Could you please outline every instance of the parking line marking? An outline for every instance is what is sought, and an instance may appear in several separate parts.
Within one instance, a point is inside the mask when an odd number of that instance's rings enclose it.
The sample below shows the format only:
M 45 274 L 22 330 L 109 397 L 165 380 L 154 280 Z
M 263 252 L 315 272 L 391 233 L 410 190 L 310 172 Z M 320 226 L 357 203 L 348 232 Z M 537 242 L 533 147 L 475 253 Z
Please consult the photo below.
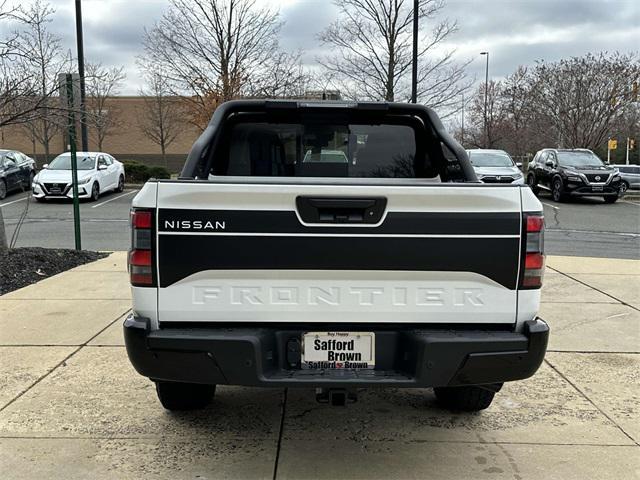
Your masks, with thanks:
M 93 206 L 90 208 L 97 208 L 113 201 L 123 197 L 137 192 L 139 190 L 132 190 L 134 191 L 127 192 L 103 202 Z
M 560 208 L 553 205 L 549 204 L 545 202 L 541 202 L 542 204 L 547 206 L 555 210 L 560 210 Z
M 0 204 L 0 208 L 22 201 L 26 200 L 30 197 L 28 195 L 24 197 L 13 201 L 2 204 Z
M 640 233 L 628 232 L 620 232 L 604 231 L 586 230 L 572 229 L 550 228 L 546 228 L 545 231 L 548 232 L 566 232 L 571 233 L 592 234 L 596 234 L 611 235 L 633 237 L 640 237 Z
M 620 200 L 620 202 L 634 205 L 640 206 L 640 203 L 632 202 L 634 201 L 624 200 Z

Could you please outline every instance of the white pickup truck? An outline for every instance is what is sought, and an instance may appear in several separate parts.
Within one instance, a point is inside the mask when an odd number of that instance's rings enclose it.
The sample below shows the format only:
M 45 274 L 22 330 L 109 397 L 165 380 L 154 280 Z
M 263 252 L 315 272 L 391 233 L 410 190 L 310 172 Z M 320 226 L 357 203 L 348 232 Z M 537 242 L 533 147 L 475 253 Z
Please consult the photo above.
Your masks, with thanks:
M 134 311 L 123 325 L 128 356 L 138 372 L 154 381 L 161 404 L 169 410 L 203 408 L 211 401 L 217 384 L 275 387 L 315 387 L 321 400 L 340 405 L 353 398 L 357 388 L 377 386 L 434 388 L 437 399 L 453 411 L 486 409 L 504 382 L 527 378 L 535 373 L 545 356 L 549 328 L 537 315 L 544 267 L 542 206 L 527 186 L 479 183 L 463 148 L 446 132 L 435 113 L 426 107 L 408 104 L 274 101 L 233 101 L 221 105 L 192 149 L 179 180 L 150 180 L 134 199 L 131 216 L 132 236 L 129 266 Z

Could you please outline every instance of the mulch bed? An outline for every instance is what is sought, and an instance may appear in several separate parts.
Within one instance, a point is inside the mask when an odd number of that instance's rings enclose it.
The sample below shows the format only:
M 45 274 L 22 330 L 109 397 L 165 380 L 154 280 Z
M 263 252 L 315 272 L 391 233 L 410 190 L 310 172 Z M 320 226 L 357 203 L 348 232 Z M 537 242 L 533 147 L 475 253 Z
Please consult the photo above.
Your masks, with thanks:
M 108 256 L 109 254 L 89 251 L 80 251 L 65 249 L 34 248 L 17 248 L 0 250 L 0 295 L 16 290 L 67 270 Z

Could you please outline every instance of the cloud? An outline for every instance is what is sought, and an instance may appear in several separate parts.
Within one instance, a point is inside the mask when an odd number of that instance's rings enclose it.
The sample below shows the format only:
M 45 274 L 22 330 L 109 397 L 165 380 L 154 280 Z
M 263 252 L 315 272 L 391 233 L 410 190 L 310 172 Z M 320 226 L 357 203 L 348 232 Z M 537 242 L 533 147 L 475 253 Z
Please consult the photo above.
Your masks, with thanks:
M 473 59 L 468 71 L 479 78 L 484 78 L 484 60 L 479 57 L 479 51 L 490 50 L 490 74 L 499 78 L 510 73 L 520 64 L 530 64 L 539 59 L 550 61 L 591 51 L 637 51 L 640 34 L 640 11 L 635 0 L 448 0 L 440 19 L 446 18 L 458 20 L 459 30 L 443 47 L 456 50 L 459 60 Z M 168 0 L 83 0 L 85 52 L 88 61 L 99 61 L 108 66 L 124 66 L 127 74 L 127 86 L 123 93 L 135 94 L 139 87 L 139 75 L 135 63 L 136 56 L 142 54 L 142 38 L 144 29 L 152 27 L 168 6 Z M 305 49 L 304 62 L 311 65 L 317 56 L 325 52 L 315 36 L 339 16 L 337 7 L 327 0 L 258 0 L 278 10 L 284 23 L 280 45 L 289 50 Z M 75 32 L 74 3 L 68 0 L 53 0 L 52 4 L 58 10 L 51 28 L 63 37 L 65 46 L 75 52 Z

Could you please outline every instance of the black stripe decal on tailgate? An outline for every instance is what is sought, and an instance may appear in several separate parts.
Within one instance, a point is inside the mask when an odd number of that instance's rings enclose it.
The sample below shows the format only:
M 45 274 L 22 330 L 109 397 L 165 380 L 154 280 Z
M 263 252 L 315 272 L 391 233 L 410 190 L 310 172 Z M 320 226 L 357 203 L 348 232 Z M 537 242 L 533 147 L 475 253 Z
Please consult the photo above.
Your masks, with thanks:
M 463 213 L 389 212 L 380 227 L 357 227 L 328 224 L 320 227 L 308 227 L 301 224 L 294 211 L 212 210 L 159 209 L 158 232 L 188 232 L 265 233 L 286 233 L 297 234 L 301 233 L 342 234 L 348 233 L 375 234 L 456 235 L 520 235 L 520 213 Z
M 160 287 L 166 287 L 200 271 L 221 269 L 230 270 L 264 269 L 283 270 L 388 270 L 411 271 L 451 271 L 474 272 L 489 278 L 510 289 L 516 288 L 519 259 L 519 238 L 427 238 L 339 237 L 285 236 L 279 237 L 245 236 L 185 235 L 160 235 L 159 243 Z

